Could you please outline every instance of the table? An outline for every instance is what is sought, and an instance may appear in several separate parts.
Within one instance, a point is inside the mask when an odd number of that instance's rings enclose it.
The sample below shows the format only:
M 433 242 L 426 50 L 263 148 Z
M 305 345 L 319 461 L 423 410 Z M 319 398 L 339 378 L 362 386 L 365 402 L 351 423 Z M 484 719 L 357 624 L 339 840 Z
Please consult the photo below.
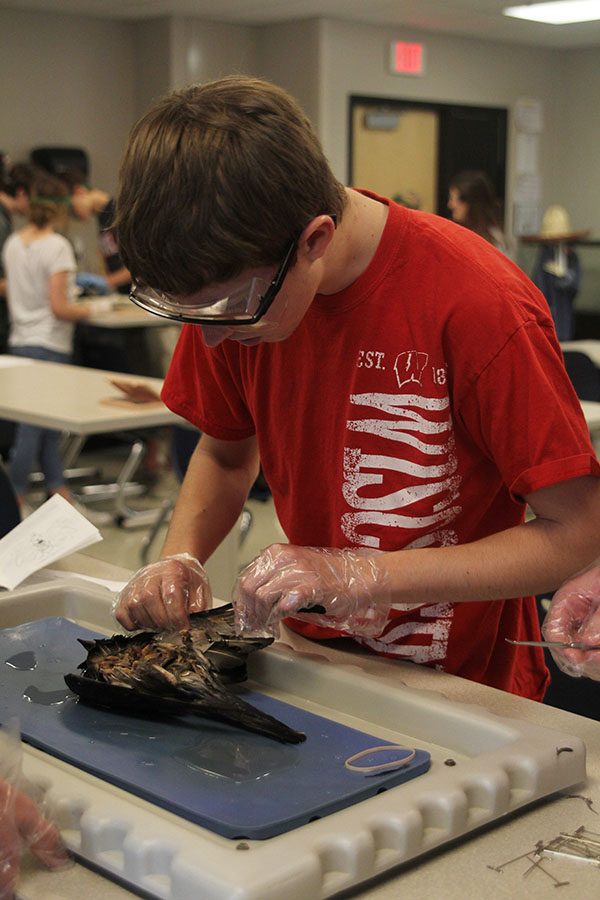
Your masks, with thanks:
M 113 306 L 110 310 L 98 315 L 85 323 L 95 327 L 110 328 L 164 327 L 173 325 L 173 321 L 166 318 L 154 315 L 137 306 L 125 295 L 117 293 L 97 298 L 103 301 L 110 300 Z M 85 302 L 89 305 L 93 304 L 94 298 L 86 297 Z
M 286 631 L 282 639 L 294 647 L 324 655 L 336 666 L 378 667 L 383 672 L 393 668 L 399 679 L 411 688 L 433 691 L 455 702 L 479 705 L 496 715 L 526 720 L 579 737 L 587 744 L 587 782 L 574 789 L 527 808 L 495 825 L 445 847 L 352 892 L 351 896 L 379 900 L 424 896 L 454 900 L 475 897 L 497 900 L 522 897 L 544 900 L 554 895 L 554 884 L 541 872 L 532 872 L 525 880 L 522 875 L 530 863 L 525 860 L 506 867 L 502 874 L 487 867 L 498 866 L 532 849 L 537 840 L 548 841 L 562 831 L 573 831 L 581 825 L 592 831 L 600 832 L 600 723 L 420 666 L 378 658 L 358 650 L 351 652 L 321 645 Z M 30 859 L 25 859 L 18 895 L 25 900 L 95 900 L 128 900 L 135 895 L 101 875 L 78 864 L 62 872 L 48 873 Z M 555 859 L 544 862 L 545 868 L 570 884 L 561 888 L 560 896 L 572 900 L 598 896 L 599 874 L 596 865 Z M 52 567 L 109 579 L 126 580 L 131 573 L 77 554 Z M 281 885 L 280 897 L 285 900 L 287 886 Z
M 149 403 L 134 403 L 123 400 L 118 390 L 109 383 L 110 377 L 144 383 L 159 393 L 162 386 L 162 379 L 144 378 L 97 369 L 4 356 L 0 356 L 0 418 L 68 432 L 75 437 L 74 447 L 79 449 L 86 436 L 112 432 L 131 431 L 174 424 L 184 424 L 183 420 L 172 412 L 159 400 Z M 115 515 L 124 524 L 140 524 L 148 522 L 148 511 L 138 514 L 127 508 L 125 501 L 126 486 L 144 452 L 144 444 L 137 440 L 132 446 L 129 457 L 120 473 L 114 493 Z M 74 457 L 75 449 L 71 446 L 69 456 Z
M 582 339 L 562 342 L 560 345 L 563 351 L 576 351 L 584 353 L 590 357 L 596 366 L 600 367 L 600 340 L 588 339 Z

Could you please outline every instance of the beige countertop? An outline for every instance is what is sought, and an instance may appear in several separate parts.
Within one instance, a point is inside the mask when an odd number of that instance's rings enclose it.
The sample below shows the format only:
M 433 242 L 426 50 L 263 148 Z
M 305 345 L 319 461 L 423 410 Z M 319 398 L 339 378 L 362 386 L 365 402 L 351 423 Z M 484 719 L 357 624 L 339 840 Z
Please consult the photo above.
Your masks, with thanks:
M 433 691 L 454 702 L 477 705 L 499 716 L 530 722 L 580 738 L 587 746 L 587 779 L 585 783 L 526 808 L 450 844 L 343 896 L 369 897 L 373 900 L 394 900 L 401 896 L 463 900 L 467 898 L 547 898 L 553 896 L 554 884 L 549 875 L 538 869 L 523 876 L 531 864 L 525 859 L 514 862 L 499 872 L 491 869 L 534 849 L 537 841 L 548 842 L 562 831 L 572 832 L 581 826 L 600 835 L 600 723 L 453 676 L 410 664 L 378 659 L 360 651 L 347 652 L 318 645 L 318 651 L 341 664 L 363 662 L 371 669 L 380 666 L 389 673 L 390 665 L 397 667 L 400 679 L 411 688 Z M 17 896 L 31 900 L 115 900 L 136 895 L 99 874 L 77 864 L 62 872 L 48 873 L 26 857 Z M 600 896 L 600 867 L 591 863 L 546 857 L 541 863 L 545 870 L 567 884 L 561 887 L 560 897 L 592 898 Z M 125 580 L 130 573 L 78 553 L 52 567 L 112 580 Z M 284 640 L 293 646 L 317 650 L 317 645 L 287 631 Z M 285 898 L 285 884 L 280 897 Z

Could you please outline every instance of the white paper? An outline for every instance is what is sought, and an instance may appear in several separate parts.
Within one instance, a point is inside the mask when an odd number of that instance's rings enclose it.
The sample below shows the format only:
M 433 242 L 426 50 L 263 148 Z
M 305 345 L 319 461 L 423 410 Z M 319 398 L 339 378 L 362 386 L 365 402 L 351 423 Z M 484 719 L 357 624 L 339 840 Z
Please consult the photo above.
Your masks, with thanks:
M 530 205 L 524 204 L 515 204 L 513 211 L 513 233 L 517 236 L 523 236 L 534 235 L 539 232 L 541 217 L 541 210 L 539 206 L 534 204 Z
M 543 105 L 539 100 L 532 98 L 526 98 L 524 97 L 517 100 L 515 106 L 515 123 L 517 131 L 532 134 L 539 134 L 543 132 Z
M 47 569 L 43 569 L 27 577 L 20 585 L 22 587 L 32 586 L 57 580 L 62 581 L 66 579 L 80 579 L 103 587 L 114 594 L 120 593 L 127 583 L 126 581 L 117 581 L 105 579 L 68 570 Z
M 538 176 L 539 164 L 539 139 L 538 135 L 525 133 L 517 133 L 515 143 L 515 167 L 517 175 L 534 176 Z
M 537 205 L 540 203 L 541 191 L 541 179 L 539 175 L 535 174 L 521 174 L 517 176 L 514 192 L 514 202 L 520 205 Z
M 12 590 L 34 572 L 66 556 L 101 540 L 102 536 L 97 528 L 60 495 L 55 494 L 22 522 L 0 540 L 0 586 Z

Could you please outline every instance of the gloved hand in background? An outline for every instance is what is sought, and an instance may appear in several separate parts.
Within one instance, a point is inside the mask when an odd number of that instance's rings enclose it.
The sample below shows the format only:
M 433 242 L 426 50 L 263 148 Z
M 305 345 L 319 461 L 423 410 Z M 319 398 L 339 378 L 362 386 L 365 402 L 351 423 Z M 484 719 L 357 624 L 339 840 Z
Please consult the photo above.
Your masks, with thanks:
M 20 858 L 27 848 L 49 869 L 63 867 L 70 859 L 56 826 L 49 821 L 38 806 L 24 791 L 24 781 L 21 770 L 21 746 L 16 720 L 10 720 L 0 731 L 0 900 L 10 900 L 14 895 L 20 872 Z
M 83 292 L 87 294 L 104 295 L 110 293 L 111 289 L 106 278 L 104 276 L 93 273 L 85 272 L 76 273 L 75 283 Z
M 580 641 L 590 645 L 600 646 L 600 566 L 595 565 L 564 583 L 555 594 L 542 626 L 542 631 L 545 641 Z M 549 648 L 558 667 L 567 674 L 576 677 L 584 676 L 596 680 L 600 680 L 600 650 L 588 651 L 571 649 Z
M 115 604 L 114 613 L 119 623 L 127 630 L 145 628 L 158 631 L 182 629 L 189 624 L 189 613 L 212 607 L 212 593 L 205 570 L 198 560 L 189 554 L 183 553 L 164 558 L 142 568 L 133 576 L 120 593 Z
M 380 554 L 372 550 L 312 548 L 283 544 L 274 544 L 264 551 L 242 571 L 234 587 L 233 598 L 237 626 L 241 633 L 266 633 L 277 637 L 281 618 L 293 616 L 318 625 L 344 630 L 352 634 L 373 636 L 380 634 L 386 622 L 392 601 L 386 578 L 377 564 Z M 313 608 L 313 612 L 298 614 L 299 610 Z

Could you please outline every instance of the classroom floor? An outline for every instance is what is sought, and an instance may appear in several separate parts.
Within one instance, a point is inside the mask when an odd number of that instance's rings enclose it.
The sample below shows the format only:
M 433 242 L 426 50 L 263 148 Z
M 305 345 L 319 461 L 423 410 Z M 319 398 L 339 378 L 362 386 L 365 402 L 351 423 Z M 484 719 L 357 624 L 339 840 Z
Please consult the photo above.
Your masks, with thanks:
M 273 502 L 270 496 L 265 500 L 249 498 L 245 507 L 250 514 L 250 526 L 243 537 L 240 529 L 231 539 L 234 553 L 227 556 L 227 564 L 236 570 L 228 573 L 229 581 L 233 581 L 238 571 L 268 545 L 285 539 L 275 514 Z M 149 526 L 122 527 L 112 523 L 97 525 L 104 540 L 85 549 L 85 554 L 131 570 L 136 570 L 143 564 L 142 545 L 149 532 Z M 168 432 L 158 434 L 157 466 L 151 477 L 142 469 L 134 475 L 134 480 L 144 485 L 144 494 L 128 497 L 127 504 L 133 510 L 157 509 L 178 490 L 179 484 L 170 463 Z M 92 480 L 107 483 L 115 480 L 128 455 L 130 445 L 124 441 L 91 439 L 84 448 L 77 461 L 77 467 L 95 467 L 100 475 Z M 80 492 L 85 481 L 75 480 L 69 484 L 74 493 L 87 503 L 90 510 L 110 511 L 111 500 L 92 501 Z M 158 558 L 167 529 L 168 519 L 157 533 L 148 550 L 147 559 L 150 563 Z M 30 496 L 35 506 L 44 498 L 34 488 Z

